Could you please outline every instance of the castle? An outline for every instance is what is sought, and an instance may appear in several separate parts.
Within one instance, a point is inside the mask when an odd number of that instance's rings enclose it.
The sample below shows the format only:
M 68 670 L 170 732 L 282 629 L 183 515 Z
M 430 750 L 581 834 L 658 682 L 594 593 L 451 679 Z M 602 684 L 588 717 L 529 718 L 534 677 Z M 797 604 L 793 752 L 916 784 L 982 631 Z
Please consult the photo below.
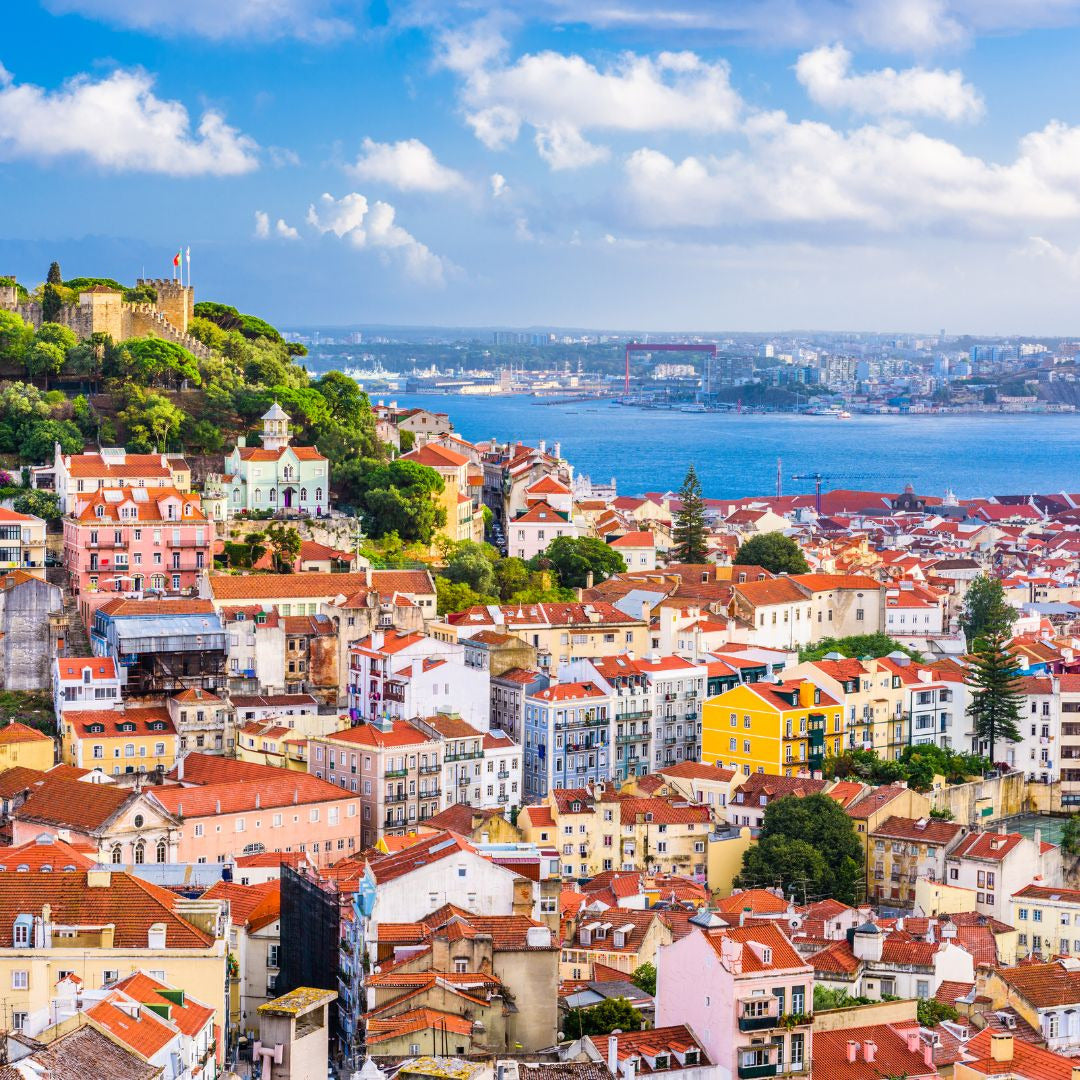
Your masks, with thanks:
M 70 328 L 82 340 L 96 333 L 103 333 L 118 341 L 134 338 L 156 337 L 177 343 L 201 359 L 209 356 L 208 347 L 187 332 L 189 323 L 194 316 L 194 292 L 192 286 L 183 286 L 176 279 L 139 279 L 136 284 L 152 287 L 157 293 L 157 303 L 133 303 L 125 301 L 121 292 L 103 285 L 96 285 L 79 293 L 77 302 L 63 305 L 55 321 Z M 32 300 L 20 301 L 13 277 L 10 284 L 0 284 L 0 309 L 14 311 L 35 328 L 40 327 L 43 319 L 41 302 Z

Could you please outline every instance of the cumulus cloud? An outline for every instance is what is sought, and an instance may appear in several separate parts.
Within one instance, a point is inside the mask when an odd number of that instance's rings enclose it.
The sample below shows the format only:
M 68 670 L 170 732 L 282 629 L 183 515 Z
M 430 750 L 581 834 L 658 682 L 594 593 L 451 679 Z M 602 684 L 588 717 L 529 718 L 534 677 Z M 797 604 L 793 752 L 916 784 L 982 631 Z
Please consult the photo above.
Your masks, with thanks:
M 397 259 L 408 277 L 420 283 L 437 286 L 444 285 L 447 273 L 455 268 L 396 223 L 394 206 L 382 201 L 369 202 L 363 194 L 353 192 L 336 199 L 328 193 L 323 194 L 318 203 L 309 207 L 306 221 L 322 234 L 331 234 L 361 249 L 375 249 L 383 257 Z
M 740 227 L 757 224 L 815 227 L 853 226 L 882 233 L 937 226 L 973 233 L 993 232 L 1023 224 L 1080 220 L 1080 129 L 1055 122 L 1022 138 L 1014 161 L 1001 165 L 966 153 L 950 142 L 904 128 L 868 125 L 846 132 L 812 121 L 792 122 L 782 112 L 755 115 L 746 125 L 747 147 L 724 156 L 687 156 L 679 162 L 654 149 L 641 149 L 630 156 L 625 165 L 630 205 L 637 223 L 651 227 Z
M 707 62 L 693 52 L 662 52 L 655 58 L 627 53 L 601 68 L 579 55 L 566 55 L 552 51 L 523 55 L 511 63 L 503 59 L 503 44 L 486 26 L 478 29 L 479 45 L 459 31 L 442 50 L 442 63 L 463 76 L 462 97 L 468 122 L 479 140 L 493 150 L 515 142 L 524 124 L 534 129 L 538 151 L 553 169 L 578 168 L 605 160 L 610 151 L 589 141 L 588 132 L 636 133 L 669 132 L 712 134 L 734 129 L 741 110 L 741 100 L 731 85 L 729 67 L 723 62 Z M 476 56 L 478 61 L 470 65 L 464 58 Z
M 466 189 L 469 185 L 461 173 L 440 163 L 427 145 L 415 138 L 389 143 L 380 143 L 365 137 L 360 156 L 346 171 L 358 179 L 384 183 L 403 191 L 440 192 Z
M 283 239 L 294 240 L 300 238 L 299 231 L 294 227 L 287 224 L 283 219 L 279 218 L 275 225 L 275 231 L 278 236 Z
M 493 198 L 497 199 L 506 195 L 509 189 L 505 177 L 501 174 L 497 172 L 492 174 L 490 178 L 491 194 Z
M 965 81 L 962 72 L 914 67 L 902 70 L 887 68 L 862 74 L 853 74 L 851 70 L 852 55 L 842 44 L 818 48 L 799 57 L 795 67 L 796 76 L 814 102 L 828 109 L 846 109 L 863 115 L 931 116 L 955 122 L 977 118 L 983 113 L 983 102 L 976 89 Z
M 180 102 L 164 100 L 153 94 L 153 78 L 143 70 L 117 71 L 99 80 L 81 74 L 53 92 L 28 83 L 19 84 L 0 65 L 0 160 L 25 158 L 46 161 L 69 157 L 81 158 L 108 170 L 158 173 L 179 176 L 243 174 L 258 167 L 256 141 L 227 124 L 221 113 L 208 109 L 193 130 L 188 111 Z
M 329 42 L 353 33 L 350 16 L 356 5 L 336 0 L 200 0 L 186 0 L 182 3 L 147 3 L 143 0 L 46 0 L 47 9 L 57 14 L 76 14 L 103 21 L 115 26 L 163 36 L 197 36 L 218 40 L 294 38 L 314 42 Z
M 269 215 L 265 212 L 257 209 L 254 214 L 254 236 L 259 239 L 265 239 L 269 237 L 270 233 L 270 222 Z

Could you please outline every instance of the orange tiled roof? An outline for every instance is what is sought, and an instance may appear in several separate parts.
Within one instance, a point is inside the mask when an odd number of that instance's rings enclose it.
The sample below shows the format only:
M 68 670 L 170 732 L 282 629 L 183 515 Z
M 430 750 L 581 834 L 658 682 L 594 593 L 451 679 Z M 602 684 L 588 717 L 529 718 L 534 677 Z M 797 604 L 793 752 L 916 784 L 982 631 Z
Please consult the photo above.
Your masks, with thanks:
M 17 721 L 12 720 L 0 728 L 0 745 L 31 742 L 53 741 L 50 737 L 37 729 Z
M 57 827 L 67 827 L 83 833 L 94 834 L 102 831 L 130 802 L 139 797 L 132 789 L 111 784 L 91 784 L 64 777 L 42 774 L 32 787 L 30 795 L 13 816 L 20 821 L 36 822 Z
M 98 1024 L 119 1041 L 145 1058 L 152 1058 L 177 1037 L 177 1032 L 151 1008 L 132 1008 L 126 994 L 115 992 L 86 1010 L 86 1016 Z
M 139 970 L 117 983 L 115 987 L 140 1003 L 158 1005 L 169 1004 L 169 1020 L 184 1034 L 193 1038 L 199 1035 L 213 1019 L 215 1010 L 184 993 L 182 1006 L 172 997 L 165 997 L 161 992 L 172 988 Z

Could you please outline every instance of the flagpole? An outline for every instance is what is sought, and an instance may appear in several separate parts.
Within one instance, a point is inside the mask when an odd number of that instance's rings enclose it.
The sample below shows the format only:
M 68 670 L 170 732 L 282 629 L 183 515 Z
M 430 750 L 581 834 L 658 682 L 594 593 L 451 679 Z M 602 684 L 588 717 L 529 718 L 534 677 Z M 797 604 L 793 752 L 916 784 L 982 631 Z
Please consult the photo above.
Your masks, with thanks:
M 190 247 L 189 244 L 186 248 L 186 260 L 187 264 L 188 284 L 188 288 L 192 287 L 191 286 L 190 255 Z

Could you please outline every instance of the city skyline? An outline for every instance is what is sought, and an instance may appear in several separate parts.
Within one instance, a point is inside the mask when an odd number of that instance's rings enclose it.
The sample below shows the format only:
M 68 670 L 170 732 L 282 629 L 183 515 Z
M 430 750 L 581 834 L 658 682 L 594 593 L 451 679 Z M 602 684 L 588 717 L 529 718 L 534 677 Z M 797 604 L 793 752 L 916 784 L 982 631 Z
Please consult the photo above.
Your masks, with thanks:
M 1022 6 L 919 0 L 890 4 L 807 1 L 755 5 L 687 3 L 660 11 L 634 0 L 618 5 L 360 3 L 290 0 L 272 6 L 194 4 L 150 10 L 126 1 L 50 0 L 10 12 L 8 42 L 0 51 L 0 191 L 12 212 L 0 243 L 0 267 L 33 285 L 55 257 L 69 274 L 166 275 L 176 247 L 190 245 L 196 293 L 303 325 L 560 326 L 775 333 L 791 327 L 994 334 L 1068 335 L 1080 267 L 1080 128 L 1066 61 L 1080 28 L 1080 3 L 1052 0 Z

